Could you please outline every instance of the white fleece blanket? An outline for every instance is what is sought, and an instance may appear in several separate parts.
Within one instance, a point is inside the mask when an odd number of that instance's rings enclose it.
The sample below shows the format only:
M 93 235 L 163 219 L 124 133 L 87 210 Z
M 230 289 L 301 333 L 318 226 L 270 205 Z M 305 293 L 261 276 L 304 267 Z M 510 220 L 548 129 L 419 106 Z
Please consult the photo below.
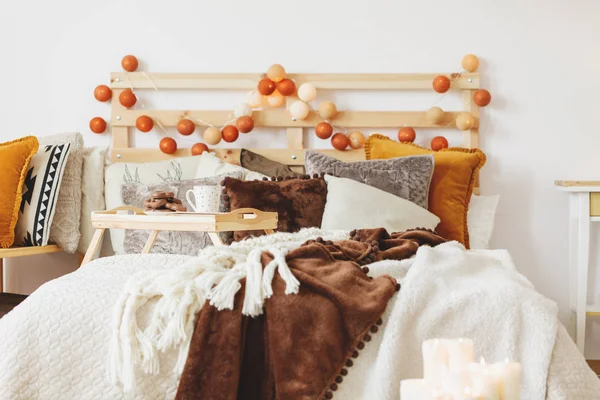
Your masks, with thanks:
M 518 359 L 526 365 L 526 390 L 541 390 L 528 399 L 542 399 L 546 388 L 543 377 L 547 374 L 548 400 L 599 399 L 600 382 L 587 366 L 563 327 L 557 325 L 553 304 L 536 294 L 526 280 L 510 269 L 511 263 L 507 253 L 499 251 L 466 252 L 455 244 L 447 244 L 434 249 L 422 249 L 415 259 L 402 262 L 384 262 L 370 265 L 371 275 L 387 273 L 402 279 L 403 286 L 386 311 L 383 328 L 363 350 L 335 397 L 346 399 L 398 399 L 399 379 L 421 376 L 420 343 L 428 337 L 457 335 L 473 337 L 477 346 L 477 353 L 482 354 L 490 361 L 503 360 L 506 356 Z M 137 392 L 125 395 L 121 388 L 111 384 L 105 374 L 111 333 L 111 320 L 115 303 L 127 280 L 139 272 L 154 274 L 181 266 L 190 261 L 190 257 L 162 255 L 132 255 L 106 258 L 94 261 L 73 273 L 45 284 L 12 312 L 0 320 L 0 399 L 23 400 L 80 399 L 173 399 L 179 379 L 173 370 L 178 354 L 175 349 L 160 354 L 160 371 L 157 375 L 138 374 L 136 379 Z M 443 252 L 448 252 L 458 260 L 475 258 L 487 271 L 440 259 Z M 527 319 L 532 310 L 547 312 L 551 317 L 543 327 L 532 326 Z M 140 324 L 145 326 L 155 304 L 151 302 L 142 308 Z M 548 369 L 536 364 L 530 368 L 524 357 L 540 360 Z M 540 333 L 539 342 L 531 343 L 531 337 Z M 515 300 L 519 292 L 527 297 Z M 454 279 L 454 274 L 460 275 L 463 279 Z

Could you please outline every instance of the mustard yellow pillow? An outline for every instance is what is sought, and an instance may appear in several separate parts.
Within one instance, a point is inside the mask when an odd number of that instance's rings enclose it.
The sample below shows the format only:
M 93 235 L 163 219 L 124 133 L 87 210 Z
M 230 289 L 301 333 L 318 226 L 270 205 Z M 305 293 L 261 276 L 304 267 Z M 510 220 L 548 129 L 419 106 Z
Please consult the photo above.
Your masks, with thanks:
M 486 158 L 484 153 L 477 149 L 451 148 L 435 152 L 410 143 L 401 143 L 394 141 L 386 136 L 375 134 L 369 137 L 365 146 L 366 159 L 385 159 L 426 154 L 433 154 L 435 163 L 429 194 L 429 211 L 439 217 L 441 221 L 436 230 L 439 234 L 448 239 L 459 241 L 469 248 L 469 238 L 467 224 L 467 216 L 468 206 L 473 190 L 476 175 L 480 168 L 485 164 Z
M 0 144 L 0 188 L 2 188 L 3 200 L 0 204 L 0 247 L 7 248 L 13 245 L 15 235 L 14 231 L 21 203 L 22 195 L 22 188 L 27 172 L 30 160 L 36 154 L 39 145 L 36 137 L 32 136 L 28 136 L 17 140 Z

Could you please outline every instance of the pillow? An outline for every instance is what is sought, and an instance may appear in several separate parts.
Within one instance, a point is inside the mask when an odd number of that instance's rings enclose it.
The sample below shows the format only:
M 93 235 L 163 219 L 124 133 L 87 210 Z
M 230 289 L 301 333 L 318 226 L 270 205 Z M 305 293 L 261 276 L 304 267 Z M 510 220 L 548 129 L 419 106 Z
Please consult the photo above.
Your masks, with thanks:
M 105 201 L 107 209 L 112 209 L 122 205 L 121 187 L 123 183 L 138 183 L 147 185 L 175 181 L 192 179 L 196 177 L 196 171 L 200 162 L 200 156 L 190 157 L 176 158 L 168 160 L 150 163 L 116 163 L 108 165 L 105 170 Z M 123 243 L 125 238 L 125 234 L 123 230 L 111 229 L 109 234 L 114 253 L 119 254 L 124 254 Z
M 263 156 L 243 148 L 240 154 L 240 162 L 242 167 L 255 172 L 271 177 L 300 177 L 304 174 L 297 173 L 293 171 L 287 166 L 281 163 L 269 159 Z
M 426 209 L 428 208 L 428 199 L 429 189 L 434 168 L 433 156 L 429 155 L 395 158 L 387 160 L 381 160 L 350 162 L 344 162 L 337 159 L 315 151 L 308 151 L 305 156 L 305 166 L 307 174 L 324 173 L 338 177 L 349 178 L 406 199 Z
M 199 162 L 196 173 L 196 177 L 200 178 L 203 177 L 207 177 L 219 175 L 231 172 L 242 171 L 244 174 L 243 180 L 252 180 L 265 178 L 266 176 L 260 173 L 248 170 L 248 169 L 226 162 L 221 159 L 214 154 L 209 152 L 204 152 L 200 155 L 195 157 L 199 158 Z
M 476 175 L 480 168 L 485 164 L 486 158 L 484 153 L 477 149 L 450 148 L 435 152 L 410 143 L 402 143 L 396 142 L 383 135 L 375 134 L 369 137 L 365 146 L 366 159 L 386 159 L 405 156 L 433 154 L 435 165 L 429 195 L 429 210 L 442 220 L 437 229 L 440 235 L 447 239 L 459 241 L 469 248 L 469 237 L 467 225 L 467 216 L 468 206 L 473 190 Z
M 213 177 L 161 183 L 152 185 L 145 185 L 137 183 L 127 183 L 122 185 L 122 200 L 123 204 L 144 208 L 144 201 L 149 198 L 154 191 L 162 191 L 173 192 L 176 197 L 181 200 L 183 204 L 189 211 L 194 211 L 186 199 L 186 191 L 197 185 L 218 185 L 226 177 L 241 178 L 244 174 L 240 171 Z M 213 244 L 206 232 L 163 231 L 159 233 L 150 253 L 178 254 L 196 256 L 202 248 Z M 144 246 L 149 236 L 149 230 L 125 230 L 124 249 L 125 253 L 141 253 Z
M 419 227 L 434 230 L 440 221 L 438 217 L 425 209 L 407 200 L 371 186 L 364 184 L 352 179 L 335 177 L 330 175 L 324 175 L 327 183 L 327 200 L 322 221 L 321 229 L 328 230 L 347 230 L 384 227 L 389 232 L 401 232 Z
M 296 232 L 305 227 L 320 227 L 327 195 L 327 188 L 323 178 L 308 179 L 305 175 L 304 179 L 294 178 L 277 181 L 270 181 L 266 180 L 260 181 L 242 181 L 238 179 L 226 178 L 223 183 L 223 191 L 222 200 L 225 210 L 229 211 L 248 207 L 266 211 L 278 213 L 278 225 L 277 230 L 281 232 Z M 234 240 L 238 241 L 250 236 L 261 236 L 265 231 L 243 231 L 234 233 Z
M 92 227 L 90 215 L 94 211 L 106 210 L 104 195 L 104 167 L 106 156 L 108 151 L 108 147 L 96 147 L 92 148 L 83 148 L 83 162 L 81 198 L 81 210 L 80 239 L 77 251 L 85 255 L 95 229 Z
M 468 217 L 468 226 L 470 245 L 470 249 L 488 249 L 490 246 L 490 241 L 493 233 L 496 211 L 499 200 L 499 195 L 485 196 L 477 196 L 473 195 L 469 204 Z
M 56 202 L 54 217 L 49 235 L 49 241 L 58 245 L 67 253 L 76 253 L 80 238 L 81 204 L 82 182 L 83 147 L 83 139 L 81 133 L 64 133 L 55 135 L 42 137 L 38 138 L 40 146 L 68 143 L 71 145 L 63 176 L 61 185 Z
M 7 248 L 13 245 L 15 238 L 15 228 L 17 221 L 22 198 L 23 186 L 30 161 L 38 149 L 39 144 L 37 138 L 33 136 L 29 136 L 16 140 L 0 144 L 0 169 L 2 172 L 0 175 L 0 185 L 5 200 L 0 205 L 0 247 Z
M 23 192 L 15 234 L 15 244 L 22 246 L 46 246 L 49 241 L 49 236 L 62 183 L 63 176 L 71 148 L 70 142 L 54 145 L 48 145 L 41 147 L 31 159 L 25 180 L 23 184 Z

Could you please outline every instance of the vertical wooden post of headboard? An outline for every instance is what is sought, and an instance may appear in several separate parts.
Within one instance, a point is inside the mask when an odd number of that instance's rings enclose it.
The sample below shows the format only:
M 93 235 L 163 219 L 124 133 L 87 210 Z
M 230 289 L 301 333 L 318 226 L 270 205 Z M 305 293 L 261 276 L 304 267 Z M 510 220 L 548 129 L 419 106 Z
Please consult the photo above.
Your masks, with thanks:
M 463 131 L 463 147 L 470 148 L 479 148 L 479 124 L 478 126 L 480 115 L 479 108 L 473 101 L 473 96 L 476 90 L 470 89 L 461 89 L 462 95 L 463 107 L 465 111 L 470 112 L 474 116 L 477 121 L 477 124 L 475 128 L 469 130 Z M 479 179 L 479 173 L 477 173 L 475 183 L 474 194 L 480 194 Z
M 113 89 L 113 99 L 111 103 L 111 159 L 113 162 L 118 161 L 119 155 L 119 149 L 129 148 L 129 132 L 127 126 L 114 126 L 114 123 L 120 118 L 120 114 L 123 108 L 119 102 L 119 96 L 124 89 Z
M 286 129 L 287 149 L 304 149 L 304 133 L 302 127 L 290 127 Z M 295 96 L 287 96 L 286 99 L 286 108 L 290 109 L 289 108 L 298 98 Z M 294 170 L 300 169 L 302 173 L 303 168 L 291 168 Z

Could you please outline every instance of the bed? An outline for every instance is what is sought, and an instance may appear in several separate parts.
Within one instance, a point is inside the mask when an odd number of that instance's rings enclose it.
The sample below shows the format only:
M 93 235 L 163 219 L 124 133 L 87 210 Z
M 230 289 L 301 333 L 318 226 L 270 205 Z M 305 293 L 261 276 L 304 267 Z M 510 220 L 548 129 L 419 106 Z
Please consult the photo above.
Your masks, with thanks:
M 509 358 L 521 362 L 524 370 L 521 399 L 600 399 L 600 383 L 557 318 L 557 305 L 545 298 L 518 272 L 507 250 L 468 250 L 457 240 L 447 240 L 433 230 L 439 222 L 420 215 L 417 219 L 388 220 L 390 232 L 371 226 L 342 227 L 339 210 L 324 210 L 331 217 L 319 228 L 298 226 L 294 233 L 284 232 L 238 241 L 229 246 L 204 248 L 197 257 L 175 254 L 116 255 L 91 261 L 75 272 L 45 284 L 0 321 L 0 398 L 15 399 L 146 399 L 197 398 L 198 393 L 206 393 L 203 398 L 291 398 L 398 399 L 400 379 L 422 377 L 421 342 L 432 337 L 470 337 L 476 344 L 476 353 L 494 362 Z M 245 364 L 243 360 L 265 359 L 262 331 L 278 326 L 268 318 L 289 322 L 296 328 L 287 332 L 303 344 L 310 334 L 295 336 L 302 331 L 302 316 L 287 317 L 301 307 L 321 316 L 310 304 L 319 300 L 302 291 L 317 285 L 321 289 L 312 291 L 340 309 L 351 311 L 331 314 L 341 319 L 359 309 L 363 325 L 350 335 L 352 323 L 343 324 L 344 343 L 329 342 L 331 354 L 321 355 L 319 344 L 309 340 L 304 351 L 333 365 L 324 372 L 281 379 L 289 370 L 286 362 L 271 354 L 266 365 Z M 260 76 L 239 74 L 177 74 L 113 73 L 110 81 L 116 97 L 125 88 L 148 89 L 251 89 Z M 285 110 L 255 111 L 256 125 L 287 128 L 288 149 L 251 149 L 255 153 L 294 169 L 306 165 L 303 128 L 314 126 L 318 119 L 314 113 L 305 120 L 291 121 Z M 291 76 L 298 82 L 314 82 L 320 89 L 427 89 L 434 75 L 334 75 L 300 74 Z M 174 158 L 189 155 L 187 148 L 168 156 L 156 150 L 130 147 L 129 132 L 142 110 L 125 110 L 113 101 L 112 120 L 112 160 L 116 163 L 141 163 L 157 159 L 192 161 Z M 424 112 L 355 112 L 343 112 L 338 123 L 345 126 L 384 128 L 406 126 L 441 128 L 450 122 L 428 123 Z M 223 187 L 230 208 L 240 200 L 235 194 L 236 186 L 329 185 L 328 197 L 339 184 L 338 199 L 357 189 L 348 179 L 329 175 L 301 179 L 256 181 L 227 176 Z M 221 161 L 239 165 L 242 149 L 216 149 L 217 157 L 201 155 L 202 171 L 232 173 Z M 463 93 L 464 107 L 478 118 L 478 110 L 470 100 L 479 83 L 478 74 L 464 74 L 453 79 L 453 87 Z M 426 211 L 377 191 L 368 200 L 399 201 L 395 212 L 413 216 Z M 167 127 L 176 125 L 182 111 L 143 110 Z M 364 160 L 364 151 L 316 151 L 345 162 Z M 228 117 L 224 111 L 184 111 L 187 115 L 203 121 Z M 463 132 L 463 147 L 478 148 L 478 125 Z M 222 318 L 237 318 L 243 322 L 245 334 L 235 336 Z M 198 361 L 212 361 L 201 375 L 215 378 L 208 384 L 193 373 Z M 269 371 L 268 390 L 256 387 L 255 371 Z M 384 304 L 373 299 L 373 310 L 349 294 L 386 298 Z M 333 322 L 323 319 L 317 324 L 306 316 L 307 333 Z M 473 172 L 471 188 L 478 187 L 478 167 Z M 308 363 L 295 351 L 288 358 Z M 323 263 L 323 269 L 310 269 L 317 261 Z M 214 328 L 197 330 L 202 322 Z M 322 196 L 325 209 L 332 198 Z M 272 347 L 285 345 L 263 339 Z M 204 337 L 212 329 L 221 335 Z M 244 359 L 227 364 L 228 357 Z M 211 347 L 222 353 L 207 354 Z M 185 379 L 186 392 L 178 388 Z M 282 334 L 275 328 L 268 336 Z

